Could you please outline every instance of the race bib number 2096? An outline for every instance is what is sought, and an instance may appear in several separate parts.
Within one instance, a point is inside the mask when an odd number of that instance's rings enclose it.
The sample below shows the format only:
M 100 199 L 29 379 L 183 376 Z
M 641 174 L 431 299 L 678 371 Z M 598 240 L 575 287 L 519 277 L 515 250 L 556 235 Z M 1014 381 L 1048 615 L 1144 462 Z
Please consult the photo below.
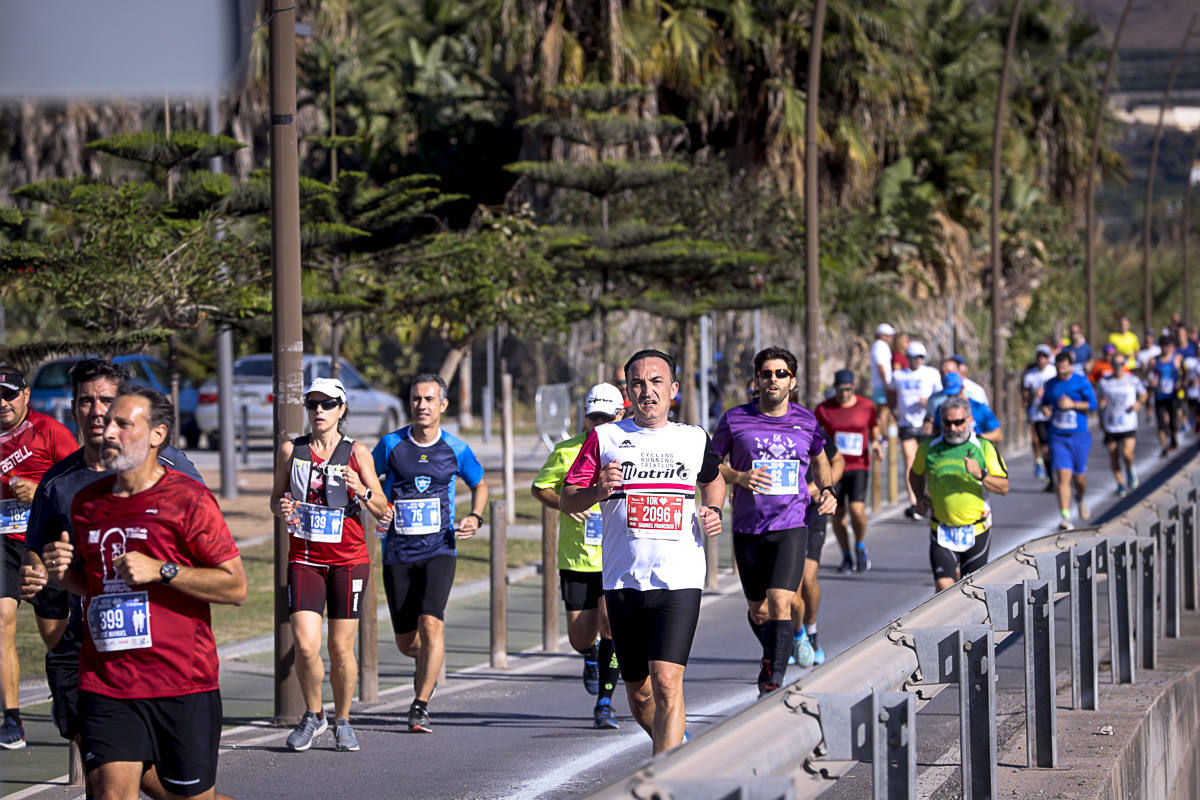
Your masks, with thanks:
M 634 536 L 641 538 L 677 539 L 682 536 L 684 528 L 684 498 L 680 496 L 630 493 L 626 495 L 626 514 L 628 531 Z

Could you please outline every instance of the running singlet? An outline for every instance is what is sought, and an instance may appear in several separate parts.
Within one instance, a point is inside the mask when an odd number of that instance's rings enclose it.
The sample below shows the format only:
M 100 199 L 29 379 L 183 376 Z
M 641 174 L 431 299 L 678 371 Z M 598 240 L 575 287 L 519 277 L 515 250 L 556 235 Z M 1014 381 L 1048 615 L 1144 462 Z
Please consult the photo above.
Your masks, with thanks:
M 1200 358 L 1194 356 L 1184 358 L 1184 372 L 1185 396 L 1191 400 L 1200 400 Z
M 713 482 L 719 475 L 718 458 L 706 433 L 700 427 L 670 422 L 660 428 L 642 428 L 632 418 L 599 426 L 588 435 L 564 483 L 585 488 L 594 484 L 602 467 L 615 460 L 622 465 L 622 482 L 600 505 L 603 517 L 603 586 L 605 590 L 628 588 L 644 591 L 656 589 L 702 589 L 706 570 L 702 534 L 696 520 L 695 492 L 697 484 Z
M 941 377 L 937 370 L 927 365 L 914 370 L 905 369 L 894 372 L 892 385 L 896 392 L 897 414 L 901 423 L 909 427 L 921 427 L 926 415 L 926 407 L 920 401 L 927 400 L 936 392 L 942 390 Z
M 1085 342 L 1078 345 L 1071 345 L 1065 348 L 1072 356 L 1072 364 L 1075 374 L 1082 376 L 1085 375 L 1086 362 L 1091 360 L 1092 354 L 1091 348 L 1089 344 Z
M 1056 376 L 1046 382 L 1043 389 L 1042 405 L 1050 415 L 1050 434 L 1067 434 L 1088 431 L 1087 412 L 1081 410 L 1069 409 L 1065 410 L 1058 407 L 1059 398 L 1065 396 L 1076 402 L 1088 401 L 1088 411 L 1097 409 L 1096 396 L 1089 381 L 1082 375 L 1074 373 L 1065 382 Z
M 23 542 L 28 522 L 29 506 L 17 500 L 9 487 L 10 478 L 17 477 L 39 482 L 46 471 L 55 463 L 72 454 L 79 446 L 74 437 L 66 427 L 49 416 L 30 410 L 25 421 L 12 430 L 0 432 L 0 533 Z
M 871 432 L 877 425 L 876 411 L 873 403 L 866 398 L 856 395 L 854 405 L 844 408 L 839 405 L 836 398 L 831 398 L 818 405 L 815 411 L 816 418 L 845 461 L 845 472 L 867 470 L 870 466 L 870 442 Z
M 1180 387 L 1181 372 L 1176 362 L 1176 358 L 1173 356 L 1167 359 L 1157 358 L 1151 362 L 1151 369 L 1157 380 L 1155 387 L 1156 399 L 1164 399 L 1175 396 Z
M 560 513 L 557 563 L 559 569 L 587 572 L 598 572 L 602 571 L 601 546 L 603 522 L 599 507 L 595 505 L 588 513 L 588 523 L 579 523 L 571 515 Z M 533 488 L 550 489 L 561 495 L 563 484 L 568 470 L 575 460 L 585 440 L 585 435 L 581 433 L 557 444 L 533 481 Z
M 759 468 L 768 470 L 772 478 L 772 486 L 764 492 L 757 492 L 738 486 L 734 486 L 732 528 L 735 532 L 755 534 L 804 526 L 810 499 L 805 478 L 811 458 L 822 450 L 825 440 L 813 413 L 799 404 L 789 403 L 787 412 L 781 418 L 761 414 L 755 401 L 729 409 L 719 422 L 712 438 L 712 447 L 719 458 L 729 457 L 730 467 L 741 472 Z
M 168 469 L 155 486 L 127 498 L 111 494 L 117 476 L 106 476 L 80 489 L 71 506 L 74 545 L 86 575 L 85 616 L 88 630 L 80 657 L 80 689 L 120 699 L 171 697 L 218 689 L 218 659 L 211 623 L 209 603 L 157 582 L 130 587 L 121 579 L 112 562 L 115 556 L 134 551 L 189 567 L 211 568 L 240 555 L 214 497 L 206 488 L 184 474 Z
M 1055 367 L 1050 363 L 1041 371 L 1035 366 L 1028 369 L 1023 376 L 1023 386 L 1030 394 L 1030 405 L 1028 411 L 1028 418 L 1030 422 L 1045 422 L 1051 418 L 1041 404 L 1041 392 L 1045 383 L 1056 375 Z
M 309 507 L 299 509 L 304 530 L 321 529 L 325 534 L 290 535 L 288 562 L 321 566 L 369 564 L 369 556 L 361 520 L 357 514 L 345 514 L 343 509 L 328 509 L 325 488 L 331 480 L 345 481 L 344 477 L 335 473 L 325 474 L 324 463 L 309 447 L 308 457 L 311 463 L 307 496 L 299 499 Z M 352 450 L 347 469 L 358 470 L 357 459 Z
M 1102 413 L 1103 429 L 1109 433 L 1123 433 L 1138 430 L 1138 412 L 1130 408 L 1146 390 L 1140 379 L 1130 373 L 1126 372 L 1120 379 L 1110 375 L 1106 376 L 1099 381 L 1099 395 L 1105 399 L 1105 407 Z
M 933 511 L 931 527 L 938 535 L 939 543 L 956 550 L 966 538 L 973 540 L 975 535 L 988 529 L 991 525 L 990 510 L 981 481 L 971 476 L 966 467 L 964 458 L 971 457 L 989 474 L 1007 477 L 1007 466 L 992 442 L 972 434 L 963 444 L 951 445 L 941 436 L 923 442 L 919 445 L 912 467 L 913 474 L 926 476 L 926 487 Z
M 395 518 L 384 543 L 384 564 L 408 563 L 442 555 L 457 556 L 454 510 L 457 476 L 473 489 L 483 479 L 484 471 L 469 446 L 460 439 L 444 431 L 432 444 L 420 445 L 411 438 L 411 425 L 386 435 L 374 448 L 373 457 L 385 494 L 393 505 Z

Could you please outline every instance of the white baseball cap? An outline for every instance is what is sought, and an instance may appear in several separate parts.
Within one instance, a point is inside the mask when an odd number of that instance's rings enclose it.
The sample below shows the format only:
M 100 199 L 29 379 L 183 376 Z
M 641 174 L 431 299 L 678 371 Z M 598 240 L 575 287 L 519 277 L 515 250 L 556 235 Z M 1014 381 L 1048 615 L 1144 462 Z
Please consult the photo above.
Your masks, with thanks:
M 926 348 L 921 342 L 913 341 L 907 346 L 907 355 L 910 357 L 925 357 L 927 354 Z
M 590 389 L 586 399 L 585 409 L 585 415 L 590 415 L 594 413 L 601 413 L 614 418 L 623 410 L 624 399 L 619 389 L 614 385 L 607 383 L 599 383 Z
M 342 383 L 339 379 L 323 377 L 319 377 L 314 379 L 304 394 L 321 393 L 331 398 L 336 398 L 345 402 L 347 398 L 346 392 Z
M 877 326 L 876 333 L 878 335 L 893 335 L 897 332 L 894 327 L 887 323 L 882 323 Z

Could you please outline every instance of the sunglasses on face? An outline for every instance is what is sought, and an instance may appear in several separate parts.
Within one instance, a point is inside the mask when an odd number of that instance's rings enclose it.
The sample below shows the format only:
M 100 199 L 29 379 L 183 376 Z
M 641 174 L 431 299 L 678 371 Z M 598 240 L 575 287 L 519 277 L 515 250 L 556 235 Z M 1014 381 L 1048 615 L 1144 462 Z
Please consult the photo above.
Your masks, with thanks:
M 943 420 L 943 424 L 948 427 L 957 427 L 961 425 L 965 425 L 967 421 L 966 416 L 962 418 L 952 419 L 946 418 Z
M 792 378 L 794 374 L 789 370 L 780 368 L 773 370 L 765 369 L 759 371 L 758 376 L 761 380 L 769 380 L 773 377 L 780 379 Z
M 340 399 L 330 398 L 325 400 L 307 399 L 304 402 L 305 407 L 310 411 L 319 408 L 326 410 L 332 410 L 339 407 L 343 404 Z
M 0 390 L 0 400 L 9 402 L 15 399 L 20 395 L 21 390 L 5 389 Z

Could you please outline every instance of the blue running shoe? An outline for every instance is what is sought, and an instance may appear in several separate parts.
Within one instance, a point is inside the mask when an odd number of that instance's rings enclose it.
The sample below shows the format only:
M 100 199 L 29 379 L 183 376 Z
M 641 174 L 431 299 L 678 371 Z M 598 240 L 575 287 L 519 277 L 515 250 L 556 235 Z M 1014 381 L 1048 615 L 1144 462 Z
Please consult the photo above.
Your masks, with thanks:
M 855 549 L 855 563 L 854 567 L 856 572 L 861 573 L 868 572 L 871 568 L 871 562 L 865 544 L 859 543 Z
M 618 729 L 619 725 L 610 700 L 603 698 L 597 704 L 594 709 L 593 718 L 595 729 Z
M 814 651 L 807 635 L 803 635 L 793 639 L 792 653 L 789 659 L 789 664 L 793 663 L 803 668 L 807 668 L 813 665 L 814 661 Z
M 813 662 L 814 666 L 818 666 L 824 664 L 826 660 L 826 655 L 824 650 L 818 647 L 814 651 L 814 657 Z
M 589 652 L 584 655 L 584 663 L 582 680 L 588 694 L 593 695 L 598 695 L 599 685 L 598 646 L 594 643 Z

